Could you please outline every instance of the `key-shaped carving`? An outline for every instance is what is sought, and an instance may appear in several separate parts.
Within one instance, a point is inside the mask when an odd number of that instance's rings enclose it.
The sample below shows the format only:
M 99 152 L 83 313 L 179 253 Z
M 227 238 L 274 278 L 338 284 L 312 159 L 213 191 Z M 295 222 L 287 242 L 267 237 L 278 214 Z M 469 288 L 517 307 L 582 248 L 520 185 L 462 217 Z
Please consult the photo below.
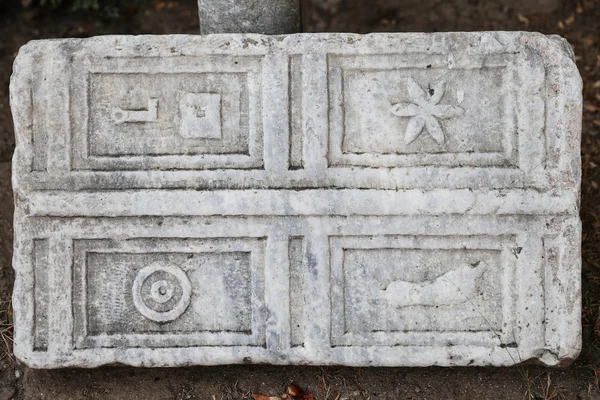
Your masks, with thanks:
M 119 107 L 114 107 L 112 111 L 112 119 L 114 123 L 119 124 L 130 122 L 154 122 L 157 120 L 158 112 L 158 99 L 149 99 L 148 102 L 147 110 L 126 110 Z

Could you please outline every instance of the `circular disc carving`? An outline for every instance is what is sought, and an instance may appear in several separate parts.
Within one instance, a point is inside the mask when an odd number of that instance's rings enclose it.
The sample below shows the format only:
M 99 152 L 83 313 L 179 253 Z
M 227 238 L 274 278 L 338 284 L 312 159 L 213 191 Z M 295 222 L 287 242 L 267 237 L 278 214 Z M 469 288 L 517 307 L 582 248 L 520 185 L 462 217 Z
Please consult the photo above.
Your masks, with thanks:
M 134 303 L 138 311 L 148 319 L 158 322 L 168 322 L 176 319 L 182 315 L 190 304 L 191 294 L 191 284 L 189 279 L 185 272 L 177 266 L 173 265 L 161 265 L 155 264 L 143 268 L 139 271 L 134 281 L 132 290 Z

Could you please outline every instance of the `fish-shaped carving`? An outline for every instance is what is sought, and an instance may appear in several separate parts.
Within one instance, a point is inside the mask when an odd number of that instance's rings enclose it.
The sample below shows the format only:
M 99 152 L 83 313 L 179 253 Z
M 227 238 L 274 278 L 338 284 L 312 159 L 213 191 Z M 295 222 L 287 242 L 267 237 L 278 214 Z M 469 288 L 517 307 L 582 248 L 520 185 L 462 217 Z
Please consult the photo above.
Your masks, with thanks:
M 393 281 L 383 290 L 383 294 L 389 305 L 395 307 L 403 307 L 417 305 L 423 306 L 452 305 L 461 304 L 465 302 L 476 295 L 478 282 L 487 268 L 486 264 L 481 261 L 473 264 L 468 264 L 439 276 L 432 280 L 421 282 Z

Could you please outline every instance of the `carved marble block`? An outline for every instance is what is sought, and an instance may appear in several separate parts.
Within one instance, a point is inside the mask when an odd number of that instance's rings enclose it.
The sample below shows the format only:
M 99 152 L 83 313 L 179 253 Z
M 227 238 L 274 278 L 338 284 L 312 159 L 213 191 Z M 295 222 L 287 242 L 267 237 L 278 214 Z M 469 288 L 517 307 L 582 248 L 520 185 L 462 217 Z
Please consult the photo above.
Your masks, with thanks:
M 15 355 L 30 366 L 44 368 L 122 364 L 138 366 L 172 366 L 252 363 L 368 366 L 509 365 L 533 360 L 550 365 L 566 365 L 579 354 L 581 329 L 579 188 L 580 182 L 581 81 L 569 46 L 563 39 L 532 33 L 482 33 L 386 34 L 310 34 L 273 37 L 250 35 L 104 37 L 33 42 L 20 49 L 10 87 L 17 143 L 14 159 L 15 221 L 14 269 Z

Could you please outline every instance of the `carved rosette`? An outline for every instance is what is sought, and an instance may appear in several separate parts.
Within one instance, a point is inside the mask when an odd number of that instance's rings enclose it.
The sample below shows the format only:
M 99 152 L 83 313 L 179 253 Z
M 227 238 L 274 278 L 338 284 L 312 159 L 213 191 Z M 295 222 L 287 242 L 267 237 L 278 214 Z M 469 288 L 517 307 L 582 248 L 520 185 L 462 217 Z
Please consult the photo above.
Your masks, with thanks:
M 391 112 L 395 115 L 401 117 L 411 117 L 405 132 L 404 137 L 405 143 L 409 144 L 416 140 L 421 134 L 425 127 L 433 139 L 439 144 L 444 143 L 445 139 L 444 130 L 440 124 L 440 120 L 453 118 L 461 116 L 465 114 L 465 110 L 459 106 L 438 104 L 441 100 L 445 92 L 446 82 L 441 81 L 426 91 L 416 82 L 412 78 L 408 78 L 407 83 L 408 92 L 412 103 L 399 103 L 392 106 Z
M 175 265 L 162 265 L 154 264 L 141 269 L 138 273 L 134 281 L 132 290 L 134 303 L 138 311 L 148 319 L 158 322 L 167 322 L 172 321 L 180 317 L 186 310 L 190 304 L 191 296 L 191 284 L 189 278 L 183 270 Z

